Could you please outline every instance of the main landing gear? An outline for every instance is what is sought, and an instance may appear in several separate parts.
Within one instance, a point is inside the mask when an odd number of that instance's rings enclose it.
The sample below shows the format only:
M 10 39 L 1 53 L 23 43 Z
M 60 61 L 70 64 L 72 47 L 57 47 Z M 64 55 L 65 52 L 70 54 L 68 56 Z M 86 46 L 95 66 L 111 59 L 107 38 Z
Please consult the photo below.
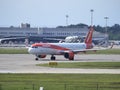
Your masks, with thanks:
M 55 60 L 56 58 L 53 54 L 51 57 L 51 60 Z
M 35 60 L 38 61 L 38 58 L 36 56 Z
M 37 54 L 35 60 L 38 61 L 39 59 L 38 55 Z
M 50 59 L 52 60 L 56 60 L 56 57 L 53 55 L 51 55 Z M 35 60 L 38 61 L 39 60 L 39 56 L 38 58 L 37 54 Z

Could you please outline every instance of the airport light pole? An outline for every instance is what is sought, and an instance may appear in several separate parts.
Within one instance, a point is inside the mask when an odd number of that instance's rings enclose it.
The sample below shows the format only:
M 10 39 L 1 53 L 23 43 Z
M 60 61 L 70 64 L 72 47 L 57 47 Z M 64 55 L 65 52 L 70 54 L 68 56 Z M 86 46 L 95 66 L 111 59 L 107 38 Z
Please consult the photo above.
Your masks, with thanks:
M 107 32 L 107 22 L 109 18 L 108 17 L 104 17 L 104 18 L 106 22 L 105 27 L 106 27 L 105 31 L 106 29 L 106 34 Z
M 91 14 L 91 26 L 93 26 L 93 14 L 94 10 L 92 9 L 90 10 Z
M 105 34 L 106 44 L 108 47 L 108 33 L 107 28 L 107 24 L 109 17 L 104 17 L 105 21 Z

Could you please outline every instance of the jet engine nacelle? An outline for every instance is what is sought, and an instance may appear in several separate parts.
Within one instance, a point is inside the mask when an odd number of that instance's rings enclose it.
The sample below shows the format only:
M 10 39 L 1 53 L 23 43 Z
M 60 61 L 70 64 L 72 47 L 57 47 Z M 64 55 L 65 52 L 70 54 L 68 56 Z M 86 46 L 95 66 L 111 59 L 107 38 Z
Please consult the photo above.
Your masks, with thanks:
M 66 52 L 64 55 L 64 57 L 70 60 L 74 60 L 74 54 L 71 50 L 70 52 Z
M 45 58 L 47 56 L 45 55 L 38 55 L 39 58 Z

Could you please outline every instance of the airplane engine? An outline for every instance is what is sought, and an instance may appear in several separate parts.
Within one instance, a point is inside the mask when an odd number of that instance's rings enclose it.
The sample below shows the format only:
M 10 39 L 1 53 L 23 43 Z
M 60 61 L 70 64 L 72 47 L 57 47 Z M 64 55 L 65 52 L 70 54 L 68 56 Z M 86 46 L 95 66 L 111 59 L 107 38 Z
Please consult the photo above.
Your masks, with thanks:
M 74 60 L 74 53 L 72 52 L 66 52 L 64 55 L 64 57 L 69 59 L 70 60 Z
M 38 55 L 39 58 L 45 58 L 47 56 L 45 55 Z

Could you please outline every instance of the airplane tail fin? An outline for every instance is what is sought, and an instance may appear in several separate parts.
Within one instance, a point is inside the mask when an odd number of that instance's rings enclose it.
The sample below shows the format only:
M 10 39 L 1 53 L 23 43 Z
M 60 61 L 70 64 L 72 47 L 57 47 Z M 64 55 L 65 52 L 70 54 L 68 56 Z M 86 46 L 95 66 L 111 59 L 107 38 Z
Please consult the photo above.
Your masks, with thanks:
M 93 47 L 92 42 L 93 31 L 94 31 L 93 27 L 91 26 L 86 38 L 85 37 L 85 42 L 87 46 L 87 49 L 89 49 Z

